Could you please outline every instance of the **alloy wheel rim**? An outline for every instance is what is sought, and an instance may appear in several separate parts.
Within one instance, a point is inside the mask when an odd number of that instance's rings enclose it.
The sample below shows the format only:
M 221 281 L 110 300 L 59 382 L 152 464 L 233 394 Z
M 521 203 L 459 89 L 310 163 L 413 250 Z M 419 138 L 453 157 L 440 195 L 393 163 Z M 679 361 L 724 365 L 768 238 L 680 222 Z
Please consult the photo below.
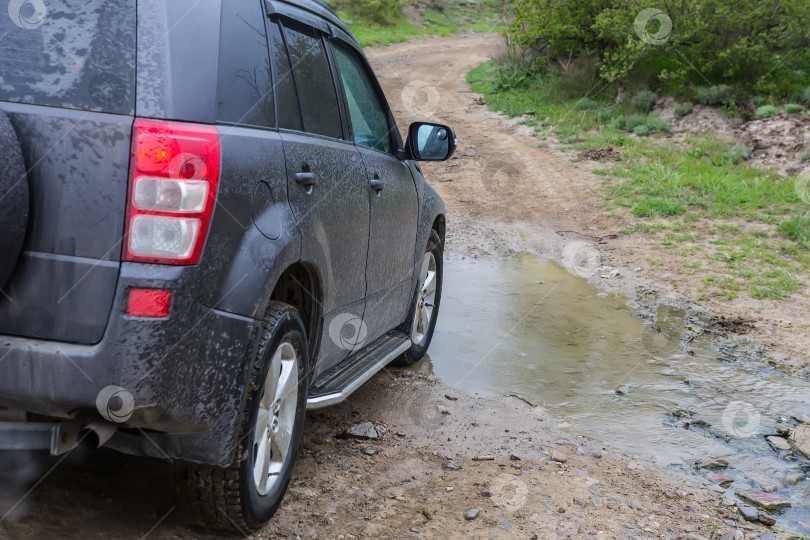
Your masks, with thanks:
M 270 367 L 264 386 L 254 430 L 253 463 L 253 478 L 257 492 L 262 496 L 267 495 L 280 478 L 285 460 L 290 450 L 298 400 L 298 359 L 294 347 L 288 342 L 283 342 L 275 351 L 270 362 Z
M 430 324 L 435 306 L 436 289 L 438 276 L 435 257 L 432 252 L 427 252 L 423 258 L 420 274 L 420 279 L 416 297 L 416 304 L 414 312 L 414 319 L 412 323 L 411 335 L 411 339 L 414 344 L 418 346 L 423 346 L 427 339 Z

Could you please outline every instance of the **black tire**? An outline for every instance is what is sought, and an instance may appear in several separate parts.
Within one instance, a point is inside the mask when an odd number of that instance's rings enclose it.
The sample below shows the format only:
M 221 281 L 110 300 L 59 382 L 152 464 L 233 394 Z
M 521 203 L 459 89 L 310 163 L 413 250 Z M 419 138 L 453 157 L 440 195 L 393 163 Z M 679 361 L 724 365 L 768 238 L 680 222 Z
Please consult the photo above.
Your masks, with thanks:
M 24 160 L 17 136 L 6 114 L 0 109 L 0 232 L 0 280 L 0 288 L 7 283 L 15 267 L 25 239 L 29 210 L 29 188 Z
M 224 468 L 179 463 L 176 467 L 176 481 L 181 501 L 189 506 L 209 526 L 245 534 L 262 528 L 273 516 L 279 507 L 289 484 L 303 429 L 307 398 L 308 380 L 308 357 L 304 325 L 296 309 L 280 302 L 271 302 L 262 323 L 263 329 L 252 375 L 234 462 L 230 467 Z M 277 481 L 266 495 L 260 495 L 253 478 L 254 448 L 254 434 L 259 407 L 273 354 L 283 343 L 290 343 L 295 350 L 298 361 L 298 394 L 290 446 Z
M 427 331 L 425 334 L 426 338 L 419 344 L 411 342 L 411 347 L 402 355 L 393 361 L 391 365 L 403 367 L 415 364 L 423 360 L 426 355 L 432 339 L 439 312 L 442 291 L 443 269 L 443 244 L 437 232 L 432 230 L 424 253 L 432 253 L 436 264 L 436 291 L 433 309 Z M 417 282 L 407 319 L 399 329 L 411 338 L 412 327 L 417 307 L 417 297 L 420 292 L 419 276 L 417 276 Z

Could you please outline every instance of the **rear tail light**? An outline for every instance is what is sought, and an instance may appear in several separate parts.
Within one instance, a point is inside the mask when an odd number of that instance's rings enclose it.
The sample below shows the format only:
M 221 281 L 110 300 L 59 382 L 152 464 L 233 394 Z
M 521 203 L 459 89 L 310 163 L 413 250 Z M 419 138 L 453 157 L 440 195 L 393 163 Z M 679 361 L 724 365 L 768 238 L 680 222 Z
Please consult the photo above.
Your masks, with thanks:
M 184 265 L 197 264 L 201 257 L 215 203 L 219 178 L 220 144 L 218 132 L 211 126 L 137 119 L 133 128 L 132 154 L 128 211 L 124 252 L 124 261 Z

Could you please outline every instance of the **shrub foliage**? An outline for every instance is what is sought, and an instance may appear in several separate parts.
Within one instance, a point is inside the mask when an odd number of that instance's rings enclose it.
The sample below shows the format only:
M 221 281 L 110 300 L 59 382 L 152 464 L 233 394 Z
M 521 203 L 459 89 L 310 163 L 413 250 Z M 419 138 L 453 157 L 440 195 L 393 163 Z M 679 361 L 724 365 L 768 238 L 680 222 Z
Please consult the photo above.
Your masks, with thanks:
M 725 101 L 731 98 L 727 86 L 733 86 L 743 98 L 755 95 L 791 100 L 800 97 L 810 81 L 810 2 L 803 0 L 671 0 L 514 0 L 515 19 L 506 32 L 512 46 L 530 50 L 540 62 L 549 64 L 563 58 L 595 56 L 599 76 L 604 80 L 658 87 L 668 93 L 682 93 L 694 98 L 698 87 L 715 88 L 712 96 L 702 93 L 700 101 Z
M 405 0 L 340 0 L 336 1 L 326 2 L 332 7 L 338 9 L 345 9 L 355 14 L 359 14 L 371 20 L 378 22 L 386 22 L 390 17 L 400 15 L 406 3 Z

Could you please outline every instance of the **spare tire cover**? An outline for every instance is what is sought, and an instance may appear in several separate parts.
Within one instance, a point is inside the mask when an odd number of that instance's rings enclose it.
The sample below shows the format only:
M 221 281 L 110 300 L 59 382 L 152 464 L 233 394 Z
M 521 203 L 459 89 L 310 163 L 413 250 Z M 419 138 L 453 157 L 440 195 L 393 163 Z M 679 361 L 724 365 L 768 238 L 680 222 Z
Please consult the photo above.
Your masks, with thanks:
M 29 209 L 29 189 L 24 161 L 18 138 L 6 114 L 0 109 L 0 287 L 5 286 L 13 271 L 19 256 L 25 238 Z

